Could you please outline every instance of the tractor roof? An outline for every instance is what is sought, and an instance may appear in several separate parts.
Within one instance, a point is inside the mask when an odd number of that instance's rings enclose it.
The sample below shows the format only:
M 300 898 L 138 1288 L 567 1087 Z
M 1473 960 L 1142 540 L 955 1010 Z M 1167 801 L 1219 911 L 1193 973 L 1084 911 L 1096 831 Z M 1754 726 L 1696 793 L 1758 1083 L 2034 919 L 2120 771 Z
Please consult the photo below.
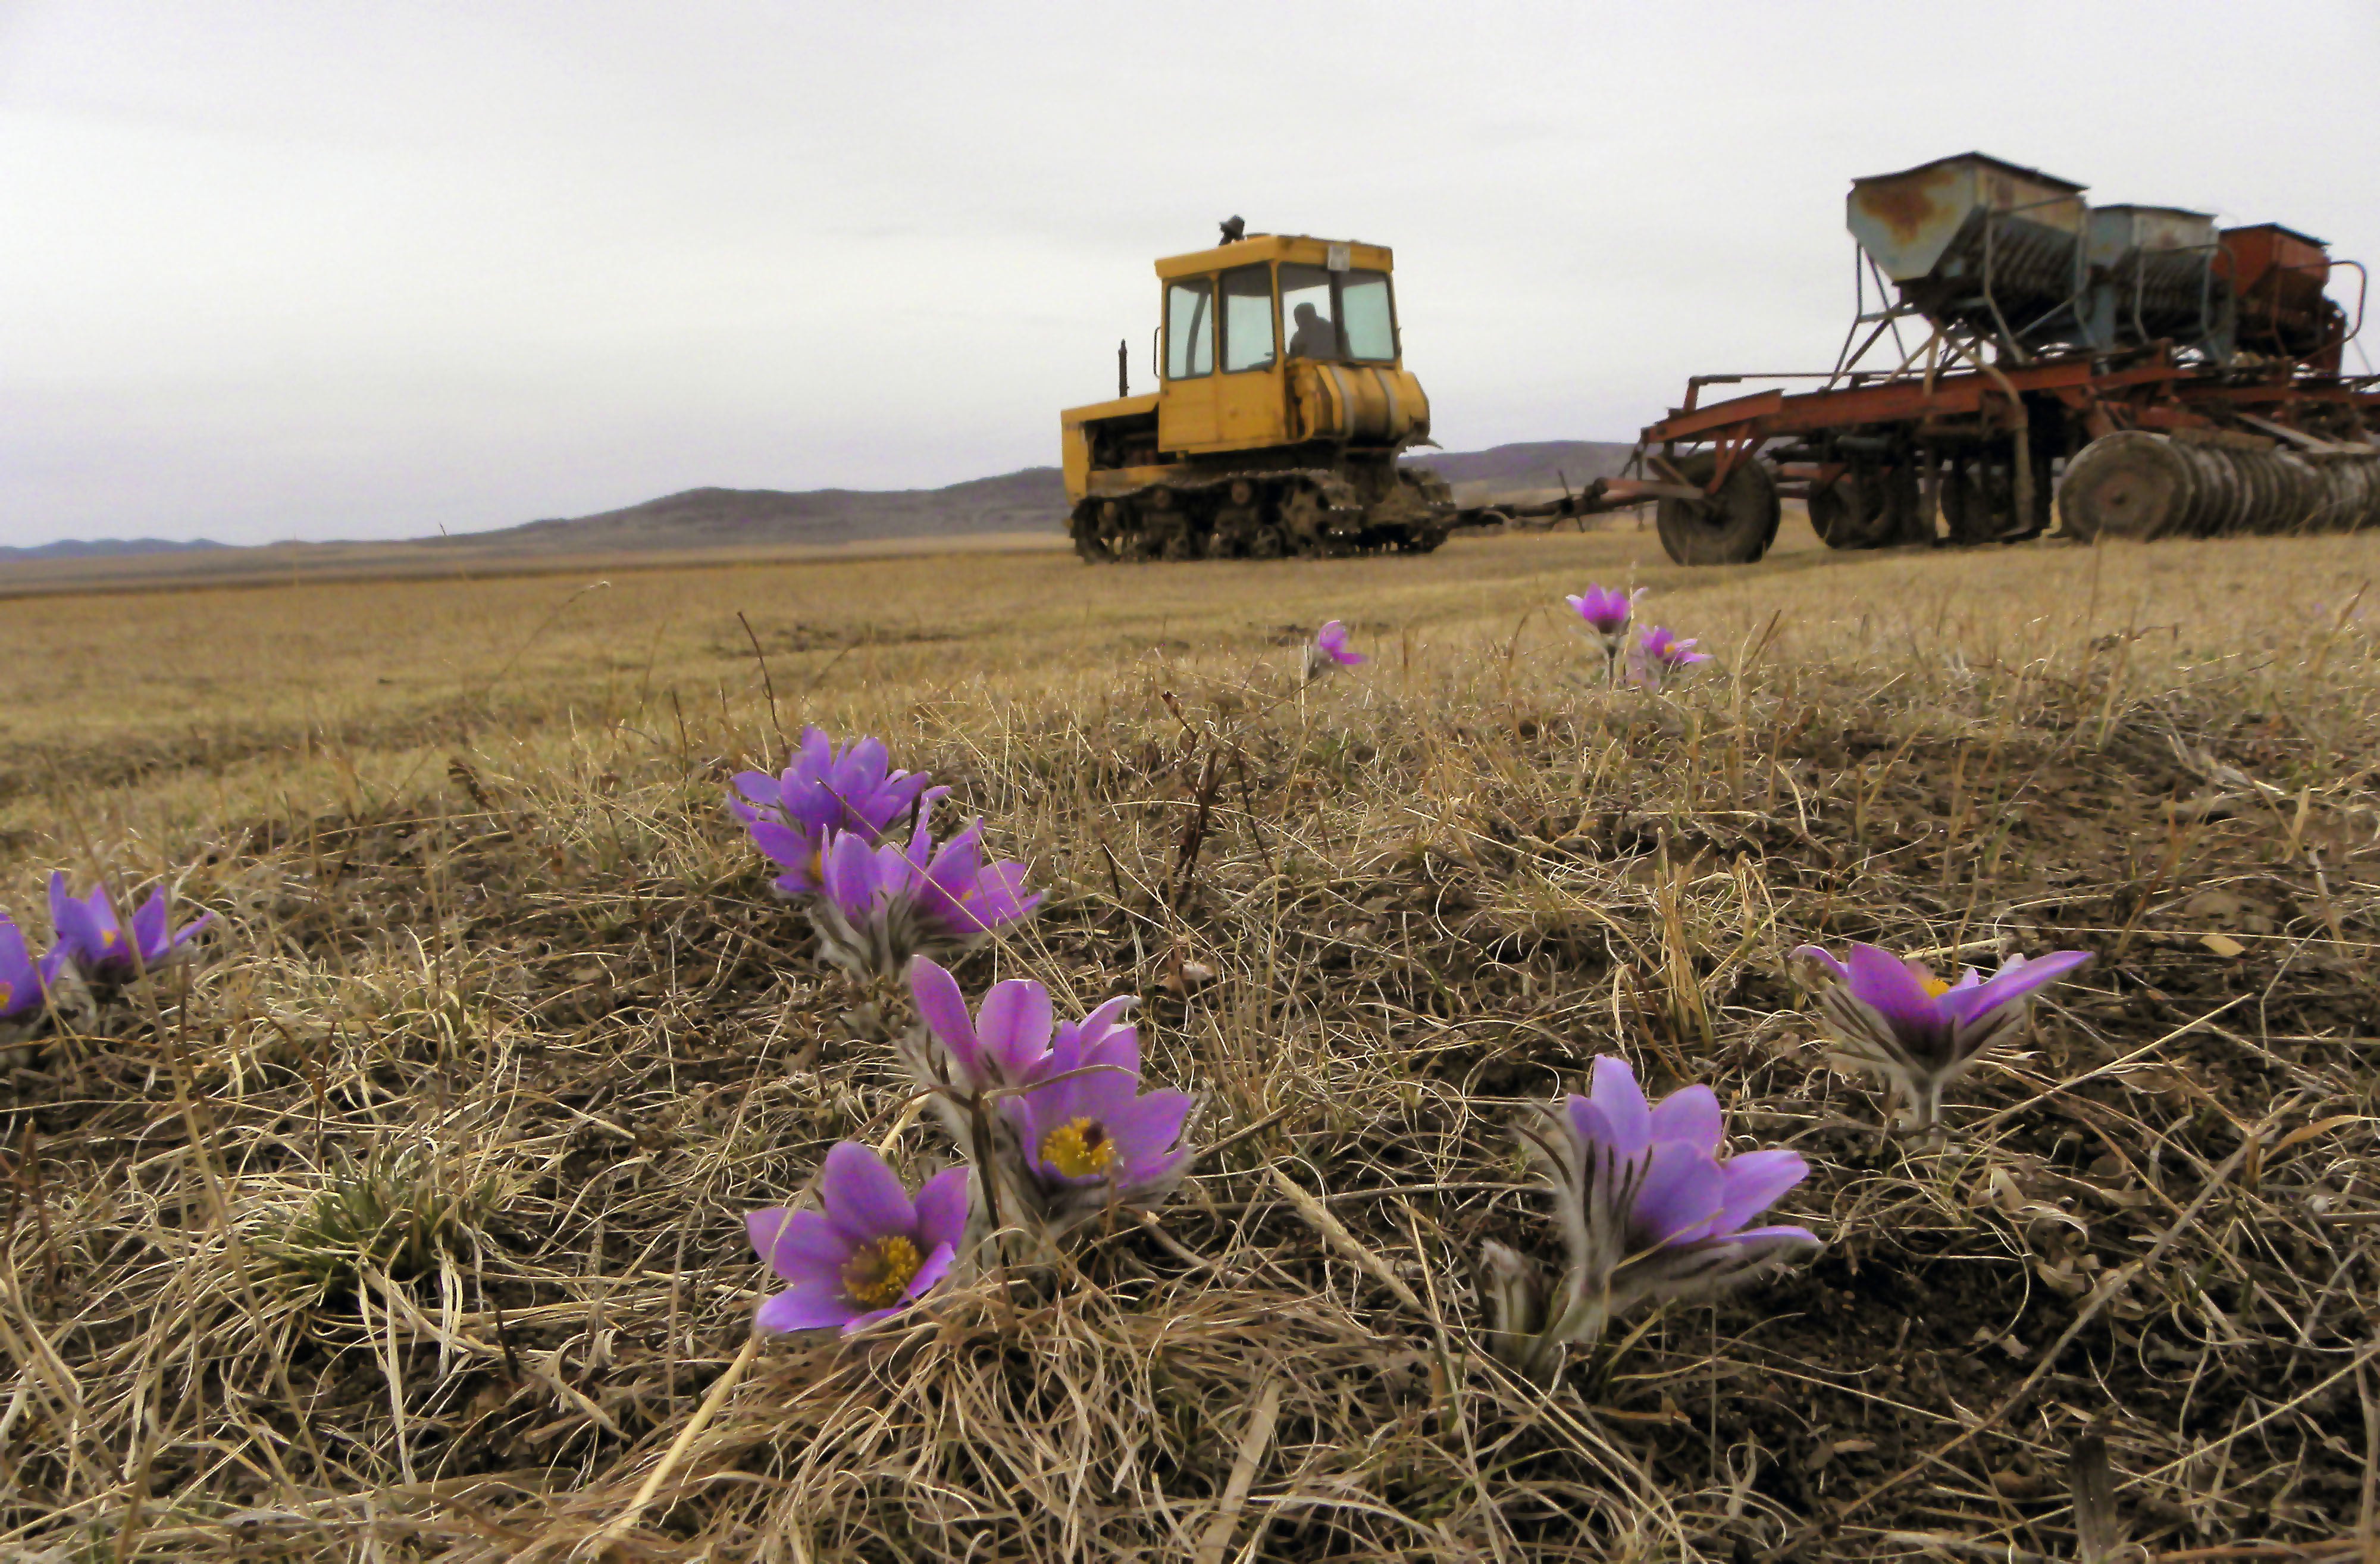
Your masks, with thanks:
M 1306 236 L 1264 235 L 1251 234 L 1239 241 L 1156 261 L 1154 269 L 1160 279 L 1202 275 L 1234 266 L 1274 261 L 1326 265 L 1332 246 L 1343 246 L 1349 253 L 1348 265 L 1358 269 L 1384 271 L 1392 270 L 1392 252 L 1390 247 L 1353 241 L 1338 241 Z

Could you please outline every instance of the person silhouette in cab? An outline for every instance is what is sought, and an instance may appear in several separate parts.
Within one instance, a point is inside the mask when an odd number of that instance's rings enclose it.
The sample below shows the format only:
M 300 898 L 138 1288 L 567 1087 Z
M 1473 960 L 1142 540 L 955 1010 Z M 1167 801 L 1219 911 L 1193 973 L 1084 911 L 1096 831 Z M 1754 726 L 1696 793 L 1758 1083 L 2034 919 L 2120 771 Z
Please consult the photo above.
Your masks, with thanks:
M 1339 352 L 1337 335 L 1333 323 L 1322 317 L 1312 303 L 1299 303 L 1293 310 L 1294 328 L 1289 347 L 1289 356 L 1314 359 L 1335 359 Z

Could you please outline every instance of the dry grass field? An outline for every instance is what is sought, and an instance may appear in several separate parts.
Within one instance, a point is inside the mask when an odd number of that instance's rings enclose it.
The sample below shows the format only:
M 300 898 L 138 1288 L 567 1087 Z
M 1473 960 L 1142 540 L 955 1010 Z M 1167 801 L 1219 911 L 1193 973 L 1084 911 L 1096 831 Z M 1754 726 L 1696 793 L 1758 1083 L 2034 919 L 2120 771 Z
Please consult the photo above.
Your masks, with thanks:
M 1458 541 L 1430 558 L 1091 568 L 1017 553 L 22 598 L 0 615 L 0 905 L 36 927 L 52 868 L 128 893 L 164 878 L 217 918 L 200 950 L 103 1021 L 12 1050 L 0 1114 L 8 1203 L 0 1289 L 0 1560 L 747 1560 L 2371 1559 L 2380 1447 L 2380 1000 L 2372 945 L 2380 927 L 2380 536 L 1837 556 L 1801 538 L 1758 567 L 1684 572 L 1623 530 Z M 1029 974 L 1069 1013 L 1136 993 L 1149 1073 L 1200 1094 L 1203 1156 L 1170 1204 L 1093 1227 L 1062 1267 L 950 1286 L 865 1338 L 748 1339 L 770 1277 L 745 1240 L 744 1213 L 798 1197 L 836 1140 L 880 1142 L 913 1181 L 955 1155 L 856 1009 L 722 802 L 726 781 L 812 721 L 932 773 L 1048 896 L 1038 918 L 957 969 L 967 989 Z M 1484 1355 L 1472 1267 L 1484 1239 L 1549 1252 L 1548 1207 L 1512 1130 L 1610 1052 L 1654 1088 L 1712 1082 L 1740 1142 L 1793 1146 L 1813 1169 L 1779 1208 L 1827 1243 L 1807 1265 L 1658 1318 L 1618 1354 L 1534 1385 Z M 1875 1081 L 1836 1071 L 1786 953 L 1858 939 L 1977 960 L 2072 947 L 2096 959 L 2042 999 L 2026 1040 L 1950 1090 L 1946 1142 L 1890 1134 Z M 1646 617 L 1700 638 L 1716 661 L 1668 691 L 1601 689 L 1560 598 L 1593 580 L 1647 585 Z M 1299 646 L 1335 617 L 1372 662 L 1302 688 Z

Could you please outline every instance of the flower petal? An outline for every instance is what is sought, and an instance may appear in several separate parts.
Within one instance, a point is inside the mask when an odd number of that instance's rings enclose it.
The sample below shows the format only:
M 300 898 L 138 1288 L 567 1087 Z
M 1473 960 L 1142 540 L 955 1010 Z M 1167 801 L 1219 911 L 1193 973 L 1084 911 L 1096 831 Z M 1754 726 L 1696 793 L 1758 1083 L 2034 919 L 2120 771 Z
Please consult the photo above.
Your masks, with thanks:
M 971 1173 L 965 1166 L 952 1167 L 933 1176 L 921 1186 L 915 1200 L 917 1241 L 925 1245 L 954 1248 L 963 1237 L 968 1215 Z
M 855 1247 L 839 1235 L 820 1212 L 777 1207 L 747 1215 L 747 1232 L 757 1252 L 776 1274 L 789 1282 L 796 1283 L 821 1276 L 836 1277 Z
M 0 979 L 14 979 L 18 972 L 29 972 L 31 969 L 30 948 L 21 932 L 11 917 L 0 911 Z
M 1174 1147 L 1195 1102 L 1190 1095 L 1178 1090 L 1160 1090 L 1144 1094 L 1110 1112 L 1101 1120 L 1114 1145 L 1118 1161 L 1128 1166 L 1162 1159 Z
M 913 958 L 906 974 L 919 1015 L 932 1034 L 951 1051 L 968 1076 L 981 1076 L 981 1045 L 961 988 L 947 970 L 925 956 Z
M 807 870 L 820 855 L 818 838 L 812 835 L 764 817 L 749 823 L 747 831 L 755 846 L 771 860 L 790 869 Z
M 1582 1142 L 1609 1147 L 1612 1145 L 1616 1139 L 1608 1117 L 1589 1097 L 1572 1094 L 1565 1100 L 1564 1106 L 1572 1134 Z
M 844 1325 L 841 1334 L 846 1338 L 858 1333 L 874 1324 L 905 1312 L 909 1305 L 905 1300 L 901 1303 L 889 1307 L 855 1314 Z
M 1087 1055 L 1111 1030 L 1119 1026 L 1125 1012 L 1140 1003 L 1136 996 L 1115 996 L 1089 1012 L 1079 1024 L 1077 1030 Z
M 1174 1185 L 1199 1154 L 1196 1147 L 1184 1143 L 1160 1157 L 1125 1166 L 1117 1186 L 1117 1194 L 1121 1200 L 1139 1202 L 1159 1198 Z
M 822 855 L 822 890 L 847 916 L 859 917 L 866 915 L 878 891 L 883 886 L 884 876 L 878 854 L 858 834 L 846 832 L 832 837 Z
M 1806 945 L 1793 949 L 1789 958 L 1789 963 L 1805 984 L 1813 987 L 1828 976 L 1847 985 L 1851 981 L 1851 972 L 1844 963 L 1828 952 L 1815 946 Z
M 828 1222 L 855 1248 L 887 1234 L 912 1234 L 917 1225 L 913 1203 L 899 1179 L 874 1149 L 859 1142 L 843 1141 L 828 1151 L 820 1182 L 820 1201 Z
M 160 960 L 170 949 L 167 939 L 169 914 L 167 895 L 163 886 L 152 889 L 152 895 L 134 911 L 131 926 L 132 944 L 144 964 Z
M 1030 1090 L 1000 1098 L 997 1111 L 1009 1121 L 1026 1161 L 1038 1166 L 1038 1149 L 1050 1125 L 1061 1120 L 1068 1083 L 1062 1082 L 1037 1086 Z
M 1797 1226 L 1769 1226 L 1720 1236 L 1713 1241 L 1750 1247 L 1762 1246 L 1800 1246 L 1823 1247 L 1823 1241 L 1808 1228 Z
M 1047 989 L 1030 979 L 1011 979 L 995 984 L 984 999 L 977 1019 L 982 1050 L 1014 1080 L 1049 1052 L 1055 1023 L 1053 1007 Z
M 1722 1206 L 1715 1230 L 1719 1235 L 1731 1233 L 1764 1211 L 1806 1177 L 1808 1170 L 1804 1158 L 1791 1149 L 1773 1148 L 1742 1154 L 1730 1158 L 1719 1166 L 1724 1184 Z
M 955 1246 L 948 1241 L 934 1246 L 906 1287 L 905 1295 L 910 1301 L 920 1297 L 946 1277 L 955 1258 Z
M 1606 1055 L 1595 1058 L 1592 1074 L 1591 1099 L 1610 1128 L 1613 1148 L 1624 1156 L 1634 1156 L 1651 1142 L 1650 1111 L 1631 1068 L 1622 1057 Z
M 1696 1084 L 1681 1089 L 1652 1108 L 1649 1118 L 1649 1132 L 1652 1142 L 1673 1141 L 1689 1143 L 1706 1155 L 1716 1155 L 1724 1142 L 1724 1118 L 1713 1089 L 1706 1084 Z
M 1137 1029 L 1129 1025 L 1111 1028 L 1094 1039 L 1087 1030 L 1078 1037 L 1078 1050 L 1075 1055 L 1076 1067 L 1098 1066 L 1136 1081 L 1141 1077 Z
M 978 924 L 986 930 L 1021 919 L 1034 910 L 1043 899 L 1043 893 L 1024 894 L 1026 870 L 1022 864 L 1014 861 L 998 861 L 981 869 L 974 894 L 966 908 Z
M 1955 1022 L 1968 1023 L 1984 1013 L 2023 999 L 2057 979 L 2092 960 L 2091 952 L 2058 951 L 2032 959 L 2013 956 L 1992 978 L 1973 987 L 1957 990 L 1955 1000 L 1947 996 L 1944 1008 Z
M 783 1332 L 847 1325 L 854 1318 L 851 1305 L 843 1298 L 840 1278 L 806 1281 L 776 1293 L 763 1302 L 756 1314 L 756 1324 L 766 1330 Z
M 1937 1002 L 1901 959 L 1878 947 L 1867 944 L 1853 944 L 1847 963 L 1852 995 L 1879 1013 L 1905 1043 L 1912 1044 L 1938 1035 L 1944 1028 Z
M 1726 1186 L 1718 1164 L 1706 1154 L 1681 1142 L 1658 1142 L 1651 1146 L 1644 1181 L 1634 1203 L 1630 1236 L 1644 1248 L 1688 1241 L 1706 1235 L 1721 1216 Z
M 1085 1116 L 1107 1124 L 1136 1100 L 1140 1083 L 1137 1077 L 1113 1066 L 1085 1060 L 1077 1067 L 1080 1072 L 1072 1082 L 1073 1099 L 1069 1116 Z

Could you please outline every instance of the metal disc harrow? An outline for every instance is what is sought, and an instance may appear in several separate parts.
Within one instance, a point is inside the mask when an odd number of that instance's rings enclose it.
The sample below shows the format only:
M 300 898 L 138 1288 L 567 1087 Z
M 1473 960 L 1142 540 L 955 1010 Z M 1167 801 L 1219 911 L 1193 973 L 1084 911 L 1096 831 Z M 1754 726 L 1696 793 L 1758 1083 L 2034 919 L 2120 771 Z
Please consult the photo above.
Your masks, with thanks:
M 2349 531 L 2380 524 L 2380 455 L 2368 446 L 2341 445 L 2293 449 L 2277 442 L 2221 431 L 2187 432 L 2177 434 L 2122 430 L 2093 441 L 2071 458 L 2057 491 L 2066 532 L 2086 539 L 2102 536 L 2146 539 Z

